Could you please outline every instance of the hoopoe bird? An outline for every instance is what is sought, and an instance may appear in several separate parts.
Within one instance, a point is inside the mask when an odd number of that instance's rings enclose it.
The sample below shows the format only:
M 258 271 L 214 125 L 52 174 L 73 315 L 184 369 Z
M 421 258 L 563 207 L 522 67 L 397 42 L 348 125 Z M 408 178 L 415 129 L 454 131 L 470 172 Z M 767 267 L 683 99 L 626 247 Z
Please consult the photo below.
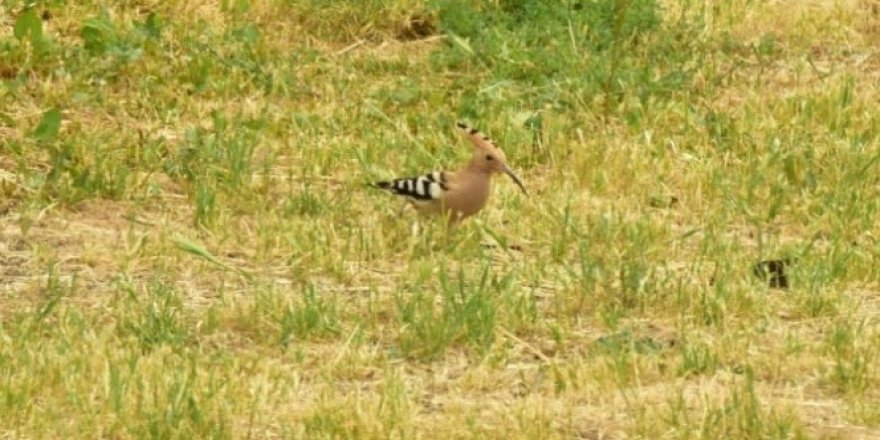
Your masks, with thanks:
M 406 201 L 401 210 L 409 203 L 420 213 L 430 215 L 445 215 L 453 225 L 479 212 L 486 204 L 490 195 L 491 179 L 494 174 L 505 173 L 517 184 L 524 194 L 528 194 L 521 180 L 506 163 L 506 157 L 503 151 L 487 136 L 459 121 L 457 126 L 474 146 L 473 154 L 467 165 L 457 172 L 437 171 L 415 177 L 409 177 L 377 182 L 371 185 L 377 188 L 387 190 L 397 195 L 405 197 Z

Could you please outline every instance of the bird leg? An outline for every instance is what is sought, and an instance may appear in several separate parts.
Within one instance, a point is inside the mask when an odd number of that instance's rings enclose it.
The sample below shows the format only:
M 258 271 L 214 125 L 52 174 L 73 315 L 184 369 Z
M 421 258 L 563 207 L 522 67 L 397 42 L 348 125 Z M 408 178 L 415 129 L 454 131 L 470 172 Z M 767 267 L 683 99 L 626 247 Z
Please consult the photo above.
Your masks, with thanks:
M 414 238 L 419 236 L 419 223 L 418 219 L 413 222 L 412 221 L 411 230 L 411 234 Z
M 410 203 L 408 200 L 404 200 L 404 201 L 399 209 L 397 213 L 397 216 L 400 217 L 402 216 L 404 211 L 406 208 Z

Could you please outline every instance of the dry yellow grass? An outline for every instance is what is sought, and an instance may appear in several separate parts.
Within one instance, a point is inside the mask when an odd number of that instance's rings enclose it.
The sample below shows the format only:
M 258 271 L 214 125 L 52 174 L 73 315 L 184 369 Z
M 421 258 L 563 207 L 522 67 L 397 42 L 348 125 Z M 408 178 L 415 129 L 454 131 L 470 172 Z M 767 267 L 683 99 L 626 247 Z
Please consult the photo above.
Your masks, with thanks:
M 6 3 L 0 11 L 0 229 L 0 436 L 15 438 L 83 437 L 376 438 L 880 438 L 880 302 L 877 235 L 878 81 L 878 11 L 871 1 L 665 1 L 661 28 L 644 39 L 664 41 L 681 19 L 693 44 L 670 37 L 663 55 L 682 61 L 656 64 L 653 81 L 677 69 L 688 73 L 684 85 L 651 95 L 634 73 L 615 91 L 582 87 L 574 75 L 540 83 L 504 63 L 527 69 L 532 61 L 502 41 L 492 54 L 474 54 L 478 39 L 444 31 L 444 2 L 182 2 L 38 4 L 52 15 L 42 26 L 55 45 L 42 56 L 13 30 L 22 9 Z M 460 116 L 476 118 L 507 150 L 535 197 L 523 198 L 512 185 L 498 185 L 492 205 L 448 245 L 436 225 L 422 225 L 424 236 L 410 236 L 410 217 L 394 218 L 397 203 L 363 188 L 362 183 L 398 170 L 437 168 L 460 161 L 469 152 L 450 125 Z M 89 56 L 83 52 L 82 28 L 104 8 L 116 28 L 115 49 Z M 751 274 L 754 261 L 790 256 L 800 258 L 790 269 L 791 289 L 770 289 Z M 57 137 L 42 141 L 31 134 L 53 105 L 64 115 Z M 431 17 L 439 34 L 411 40 L 401 37 L 413 17 Z M 460 3 L 493 17 L 517 2 Z M 138 37 L 151 12 L 163 21 L 159 38 Z M 520 244 L 522 251 L 480 247 L 486 241 Z M 637 41 L 632 65 L 652 62 Z M 565 47 L 578 28 L 568 23 L 560 43 Z M 585 58 L 604 56 L 579 47 Z

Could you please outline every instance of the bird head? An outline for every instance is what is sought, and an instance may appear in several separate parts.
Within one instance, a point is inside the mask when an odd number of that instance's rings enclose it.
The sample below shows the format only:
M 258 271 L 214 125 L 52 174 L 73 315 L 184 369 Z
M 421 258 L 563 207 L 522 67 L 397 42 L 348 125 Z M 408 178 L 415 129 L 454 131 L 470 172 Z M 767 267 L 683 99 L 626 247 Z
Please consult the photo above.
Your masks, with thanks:
M 504 153 L 489 137 L 470 127 L 462 122 L 458 122 L 457 125 L 474 147 L 474 152 L 471 161 L 471 166 L 488 173 L 502 173 L 506 174 L 517 184 L 524 194 L 528 194 L 521 180 L 512 170 L 507 164 L 507 160 Z

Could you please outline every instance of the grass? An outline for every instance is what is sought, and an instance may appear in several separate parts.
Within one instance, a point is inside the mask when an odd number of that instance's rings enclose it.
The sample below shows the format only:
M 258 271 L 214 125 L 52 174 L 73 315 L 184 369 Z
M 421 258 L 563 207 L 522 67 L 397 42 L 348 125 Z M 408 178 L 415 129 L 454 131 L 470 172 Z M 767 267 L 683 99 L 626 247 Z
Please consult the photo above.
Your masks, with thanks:
M 872 438 L 880 436 L 880 320 L 877 169 L 880 156 L 876 46 L 880 38 L 880 5 L 869 0 L 711 1 L 592 0 L 570 1 L 375 0 L 369 1 L 78 2 L 1 0 L 0 5 L 0 416 L 0 436 L 12 438 L 93 437 L 134 438 Z M 398 201 L 364 187 L 369 180 L 454 166 L 469 154 L 453 127 L 462 118 L 496 138 L 533 195 L 527 198 L 500 178 L 490 207 L 448 238 L 440 226 L 423 221 L 414 235 L 412 211 L 396 218 Z M 771 288 L 752 272 L 758 261 L 787 259 L 788 289 Z

